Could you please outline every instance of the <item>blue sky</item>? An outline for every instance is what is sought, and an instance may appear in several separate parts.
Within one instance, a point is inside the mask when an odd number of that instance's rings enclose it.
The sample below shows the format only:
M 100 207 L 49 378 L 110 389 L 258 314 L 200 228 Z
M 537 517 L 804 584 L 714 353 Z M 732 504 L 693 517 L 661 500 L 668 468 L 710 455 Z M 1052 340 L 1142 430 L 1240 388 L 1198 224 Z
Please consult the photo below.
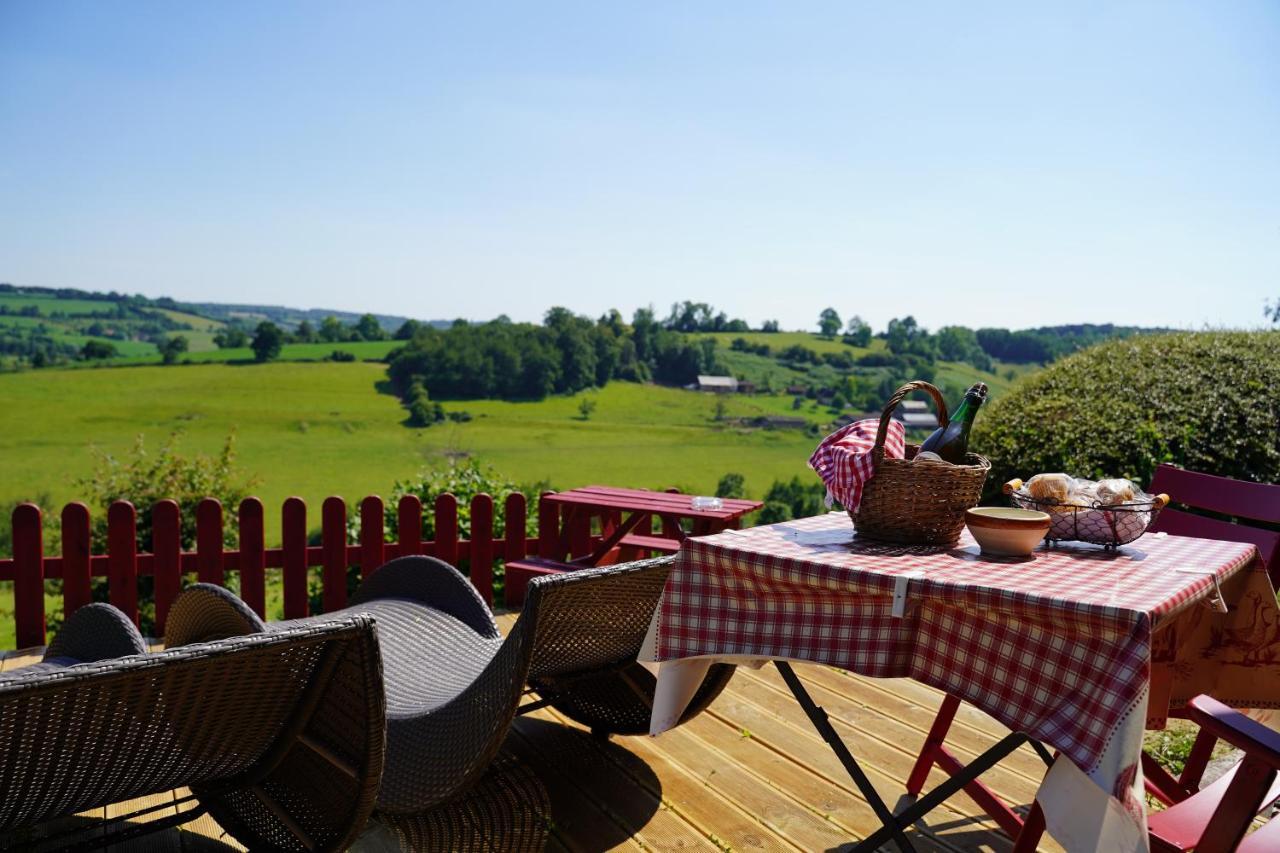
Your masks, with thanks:
M 554 303 L 588 314 L 687 299 L 710 302 L 754 323 L 776 317 L 786 327 L 809 327 L 827 304 L 880 325 L 911 312 L 924 324 L 1032 326 L 1070 322 L 1258 326 L 1265 300 L 1280 296 L 1280 3 L 865 4 L 837 3 L 513 3 L 55 2 L 4 0 L 0 4 L 0 282 L 148 293 L 192 300 L 271 303 L 440 317 L 537 319 Z

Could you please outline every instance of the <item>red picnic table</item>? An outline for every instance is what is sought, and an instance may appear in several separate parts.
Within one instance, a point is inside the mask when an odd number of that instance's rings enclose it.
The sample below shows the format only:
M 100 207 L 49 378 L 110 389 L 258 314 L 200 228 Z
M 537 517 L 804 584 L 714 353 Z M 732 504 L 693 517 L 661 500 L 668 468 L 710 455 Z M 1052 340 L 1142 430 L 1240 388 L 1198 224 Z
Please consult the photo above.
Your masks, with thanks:
M 704 536 L 739 527 L 742 517 L 764 506 L 761 502 L 743 499 L 721 498 L 718 506 L 694 506 L 694 496 L 672 491 L 655 491 L 591 485 L 541 496 L 539 510 L 539 555 L 506 563 L 506 604 L 514 607 L 523 601 L 527 581 L 536 576 L 607 564 L 619 556 L 634 557 L 644 553 L 674 554 L 688 536 Z M 599 519 L 599 537 L 592 534 L 592 519 Z M 653 530 L 654 518 L 661 523 L 660 533 Z
M 979 776 L 1014 749 L 1028 743 L 1051 767 L 1036 798 L 1050 831 L 1069 850 L 1145 850 L 1141 749 L 1144 726 L 1162 727 L 1166 717 L 1200 692 L 1242 708 L 1280 708 L 1280 609 L 1254 545 L 1151 533 L 1113 551 L 1079 543 L 1039 551 L 1030 559 L 985 557 L 967 532 L 953 547 L 894 545 L 857 538 L 846 514 L 832 514 L 694 539 L 678 555 L 639 659 L 661 663 L 650 731 L 657 735 L 678 720 L 690 692 L 710 664 L 773 661 L 797 700 L 879 816 L 884 827 L 855 847 L 870 850 L 893 838 L 904 851 L 912 849 L 902 831 L 963 787 L 1012 835 L 1021 835 L 1024 821 L 980 783 Z M 789 665 L 794 660 L 829 664 L 874 677 L 910 677 L 949 694 L 908 783 L 905 809 L 892 813 Z M 943 747 L 952 716 L 963 699 L 1010 727 L 1011 734 L 964 767 Z M 951 777 L 921 797 L 924 778 L 937 762 Z M 1026 843 L 1040 830 L 1028 827 Z

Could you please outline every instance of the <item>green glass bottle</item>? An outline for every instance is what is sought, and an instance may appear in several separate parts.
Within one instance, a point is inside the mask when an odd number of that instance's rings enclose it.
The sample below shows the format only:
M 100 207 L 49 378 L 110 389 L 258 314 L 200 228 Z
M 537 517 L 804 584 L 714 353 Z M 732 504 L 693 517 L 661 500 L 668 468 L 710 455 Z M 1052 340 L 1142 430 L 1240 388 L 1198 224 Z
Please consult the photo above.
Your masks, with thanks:
M 987 386 L 980 382 L 972 386 L 966 393 L 964 400 L 954 412 L 947 427 L 939 427 L 921 446 L 921 452 L 933 452 L 945 461 L 954 464 L 964 464 L 968 450 L 968 442 L 971 428 L 978 410 L 985 400 L 987 393 Z

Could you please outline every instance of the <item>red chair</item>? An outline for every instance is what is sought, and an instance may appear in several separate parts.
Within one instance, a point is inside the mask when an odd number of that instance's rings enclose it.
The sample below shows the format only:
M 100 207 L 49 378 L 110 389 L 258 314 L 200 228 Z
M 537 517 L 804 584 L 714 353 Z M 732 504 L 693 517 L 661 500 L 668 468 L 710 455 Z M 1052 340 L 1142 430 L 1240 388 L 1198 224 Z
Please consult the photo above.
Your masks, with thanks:
M 1280 530 L 1251 526 L 1247 521 L 1260 522 L 1271 525 L 1280 525 L 1280 485 L 1246 482 L 1187 470 L 1164 464 L 1158 466 L 1149 489 L 1150 493 L 1166 493 L 1173 503 L 1236 518 L 1237 523 L 1202 516 L 1170 507 L 1161 512 L 1150 530 L 1170 534 L 1229 541 L 1249 542 L 1257 547 L 1274 585 L 1280 585 Z
M 1256 815 L 1280 796 L 1280 734 L 1205 695 L 1190 700 L 1188 714 L 1202 729 L 1196 748 L 1206 739 L 1211 744 L 1220 738 L 1245 752 L 1244 757 L 1234 770 L 1206 788 L 1163 810 L 1149 815 L 1148 824 L 1152 853 L 1232 853 L 1274 853 L 1280 849 L 1280 820 L 1272 820 L 1251 834 L 1246 835 Z M 1032 807 L 1013 853 L 1033 853 L 1044 831 L 1043 815 L 1037 803 Z

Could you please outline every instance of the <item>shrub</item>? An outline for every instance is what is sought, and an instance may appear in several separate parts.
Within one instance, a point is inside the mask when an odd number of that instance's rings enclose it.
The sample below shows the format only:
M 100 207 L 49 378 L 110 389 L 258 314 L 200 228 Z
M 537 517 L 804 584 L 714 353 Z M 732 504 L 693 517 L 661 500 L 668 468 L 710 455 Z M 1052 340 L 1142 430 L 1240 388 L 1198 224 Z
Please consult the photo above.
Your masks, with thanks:
M 356 355 L 352 352 L 340 350 L 333 350 L 327 358 L 327 360 L 334 362 L 354 362 L 356 359 Z
M 1280 332 L 1187 332 L 1127 338 L 1098 345 L 1054 364 L 1031 377 L 977 418 L 972 446 L 991 459 L 994 468 L 987 482 L 987 498 L 994 498 L 1007 479 L 1060 470 L 1081 477 L 1126 477 L 1147 486 L 1157 464 L 1164 462 L 1232 478 L 1264 482 L 1280 482 Z
M 385 506 L 385 528 L 387 541 L 395 541 L 397 534 L 397 509 L 400 498 L 408 494 L 418 495 L 423 507 L 422 536 L 424 540 L 434 539 L 434 502 L 441 494 L 450 493 L 457 499 L 459 536 L 469 539 L 471 532 L 470 500 L 478 494 L 485 493 L 494 498 L 494 536 L 499 537 L 505 535 L 504 502 L 510 494 L 522 490 L 519 486 L 473 458 L 467 459 L 442 468 L 426 469 L 414 479 L 395 482 L 391 496 Z M 536 535 L 538 490 L 526 490 L 528 505 L 526 525 L 528 535 Z
M 153 551 L 152 507 L 160 500 L 175 499 L 181 510 L 180 540 L 183 550 L 194 549 L 196 536 L 195 509 L 200 500 L 209 497 L 217 498 L 224 507 L 223 539 L 226 546 L 236 545 L 236 525 L 227 522 L 256 481 L 241 475 L 235 464 L 235 435 L 228 435 L 218 456 L 182 455 L 177 450 L 183 434 L 175 431 L 155 452 L 148 452 L 143 437 L 138 436 L 130 454 L 122 459 L 99 451 L 97 467 L 92 476 L 78 482 L 95 508 L 92 531 L 95 552 L 106 552 L 107 508 L 117 500 L 131 501 L 137 511 L 136 531 L 139 551 Z M 152 577 L 140 576 L 138 580 L 140 620 L 144 636 L 154 633 L 154 606 Z M 94 578 L 92 584 L 93 598 L 100 601 L 108 601 L 108 586 L 105 578 Z M 238 575 L 228 574 L 228 586 L 235 589 Z
M 727 498 L 741 498 L 745 497 L 744 478 L 742 474 L 734 472 L 730 472 L 725 474 L 719 481 L 715 493 L 716 497 Z

